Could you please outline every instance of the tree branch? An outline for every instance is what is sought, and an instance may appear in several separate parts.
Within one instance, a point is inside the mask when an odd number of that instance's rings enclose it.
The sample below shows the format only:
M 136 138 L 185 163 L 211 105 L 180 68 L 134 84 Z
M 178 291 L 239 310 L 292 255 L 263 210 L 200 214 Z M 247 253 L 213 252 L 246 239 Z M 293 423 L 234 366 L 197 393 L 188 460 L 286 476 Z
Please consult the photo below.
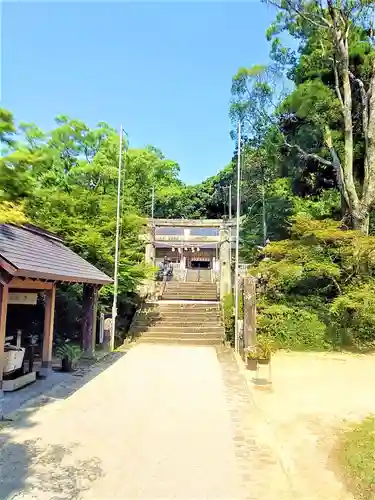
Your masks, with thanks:
M 339 82 L 339 80 L 337 68 L 337 62 L 335 56 L 333 59 L 333 66 L 335 81 L 335 88 L 337 96 L 340 102 L 341 108 L 344 109 L 344 104 L 340 89 Z
M 287 6 L 285 7 L 282 6 L 281 3 L 276 0 L 268 0 L 268 3 L 282 10 L 287 11 L 291 11 L 300 16 L 307 22 L 310 23 L 316 27 L 321 28 L 327 28 L 327 27 L 331 28 L 332 26 L 326 18 L 322 15 L 316 17 L 320 22 L 313 19 L 312 16 L 307 16 L 292 3 L 294 2 L 287 0 Z
M 368 180 L 369 170 L 368 147 L 369 146 L 368 137 L 369 115 L 369 107 L 368 105 L 369 101 L 369 97 L 366 92 L 364 84 L 362 80 L 358 78 L 349 70 L 349 75 L 352 80 L 359 86 L 361 99 L 362 109 L 362 123 L 364 138 L 365 148 L 364 171 L 365 176 L 364 183 L 367 184 Z
M 349 206 L 349 199 L 348 194 L 346 190 L 346 187 L 343 181 L 344 175 L 343 169 L 339 158 L 335 149 L 333 145 L 332 137 L 330 129 L 326 126 L 325 133 L 325 142 L 330 152 L 333 161 L 333 165 L 336 175 L 337 183 L 339 187 L 340 191 L 346 202 L 347 206 Z
M 302 149 L 299 145 L 295 144 L 290 144 L 284 139 L 284 143 L 287 147 L 291 149 L 295 148 L 300 154 L 300 155 L 306 159 L 313 159 L 323 164 L 323 165 L 335 167 L 334 166 L 333 162 L 330 161 L 323 158 L 316 154 L 312 153 L 308 153 Z
M 372 205 L 375 197 L 375 140 L 374 142 L 375 136 L 375 58 L 372 64 L 372 74 L 368 92 L 366 93 L 367 101 L 367 116 L 368 120 L 367 125 L 367 134 L 366 134 L 368 142 L 367 146 L 368 148 L 368 179 L 367 184 L 364 185 L 364 192 L 362 198 L 364 204 L 368 206 Z

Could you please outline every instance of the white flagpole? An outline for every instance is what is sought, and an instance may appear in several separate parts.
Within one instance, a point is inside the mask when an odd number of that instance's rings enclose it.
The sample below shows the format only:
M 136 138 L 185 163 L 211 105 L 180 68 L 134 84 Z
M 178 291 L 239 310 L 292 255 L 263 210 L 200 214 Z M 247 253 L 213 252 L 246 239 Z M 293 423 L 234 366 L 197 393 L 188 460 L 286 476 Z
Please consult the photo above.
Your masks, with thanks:
M 239 350 L 239 330 L 238 326 L 239 312 L 239 237 L 240 215 L 240 193 L 241 171 L 241 124 L 239 121 L 238 128 L 238 136 L 237 171 L 237 196 L 236 219 L 236 236 L 235 259 L 235 349 L 237 353 Z
M 118 272 L 119 250 L 120 219 L 121 185 L 121 169 L 122 165 L 123 133 L 123 129 L 121 124 L 120 133 L 119 158 L 118 169 L 117 203 L 116 222 L 115 262 L 114 271 L 114 292 L 113 296 L 112 317 L 112 323 L 110 343 L 110 350 L 113 351 L 114 349 L 115 331 L 116 327 L 117 307 L 118 283 Z

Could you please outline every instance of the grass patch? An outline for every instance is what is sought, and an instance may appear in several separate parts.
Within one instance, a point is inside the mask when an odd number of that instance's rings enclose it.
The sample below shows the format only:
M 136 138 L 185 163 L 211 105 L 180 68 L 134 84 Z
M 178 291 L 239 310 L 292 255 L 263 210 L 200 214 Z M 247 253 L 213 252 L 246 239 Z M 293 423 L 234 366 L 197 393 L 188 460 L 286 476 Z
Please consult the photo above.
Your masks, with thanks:
M 368 417 L 359 423 L 352 424 L 340 434 L 338 456 L 342 472 L 348 487 L 357 499 L 364 500 L 375 500 L 375 415 Z

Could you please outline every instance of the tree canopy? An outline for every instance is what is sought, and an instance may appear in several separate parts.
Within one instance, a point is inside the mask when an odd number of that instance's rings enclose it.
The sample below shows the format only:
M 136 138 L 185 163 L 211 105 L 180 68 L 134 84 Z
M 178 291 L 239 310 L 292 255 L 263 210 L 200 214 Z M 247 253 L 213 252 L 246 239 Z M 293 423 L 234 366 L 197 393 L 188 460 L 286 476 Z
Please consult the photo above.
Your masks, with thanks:
M 344 327 L 344 317 L 354 321 L 350 336 L 356 345 L 369 345 L 375 338 L 364 313 L 374 287 L 372 257 L 374 227 L 375 173 L 375 60 L 373 18 L 374 2 L 362 0 L 267 0 L 275 9 L 275 20 L 265 34 L 270 44 L 270 63 L 253 67 L 242 66 L 233 77 L 229 113 L 235 147 L 232 160 L 215 175 L 196 185 L 188 185 L 179 180 L 179 165 L 152 145 L 137 150 L 127 145 L 122 165 L 121 248 L 119 285 L 120 299 L 125 303 L 149 271 L 143 263 L 143 249 L 139 235 L 143 230 L 146 218 L 151 215 L 152 191 L 155 197 L 154 216 L 161 218 L 223 218 L 236 211 L 237 153 L 240 147 L 242 156 L 241 199 L 242 230 L 241 235 L 241 255 L 263 277 L 264 299 L 260 312 L 260 326 L 267 332 L 277 316 L 282 323 L 279 331 L 298 333 L 304 326 L 297 321 L 315 325 L 317 338 L 304 339 L 305 344 L 326 345 L 329 325 L 336 324 L 336 336 Z M 21 223 L 28 220 L 57 233 L 77 252 L 111 275 L 113 266 L 119 135 L 110 125 L 102 122 L 93 127 L 64 115 L 56 117 L 54 130 L 45 132 L 33 123 L 16 123 L 10 111 L 0 108 L 0 222 Z M 102 292 L 102 301 L 109 306 L 113 289 L 107 287 Z M 242 128 L 241 144 L 237 144 L 236 128 L 240 121 Z

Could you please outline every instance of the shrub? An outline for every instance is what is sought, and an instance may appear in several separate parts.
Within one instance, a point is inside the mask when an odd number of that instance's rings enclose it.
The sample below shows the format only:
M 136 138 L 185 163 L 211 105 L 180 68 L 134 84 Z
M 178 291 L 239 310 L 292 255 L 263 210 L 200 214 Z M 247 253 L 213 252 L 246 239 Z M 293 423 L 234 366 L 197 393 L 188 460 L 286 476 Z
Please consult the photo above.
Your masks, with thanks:
M 224 296 L 223 301 L 223 310 L 224 324 L 226 340 L 231 343 L 232 347 L 234 344 L 235 321 L 234 312 L 234 301 L 233 294 L 229 293 Z
M 375 347 L 375 281 L 371 281 L 361 286 L 352 287 L 345 293 L 335 298 L 332 303 L 331 310 L 333 322 L 336 324 L 337 340 L 342 345 L 348 344 L 361 350 L 371 349 Z
M 82 352 L 79 346 L 78 346 L 74 344 L 66 343 L 57 347 L 56 351 L 56 355 L 61 359 L 67 359 L 70 361 L 74 362 L 78 360 L 81 356 Z
M 341 433 L 339 444 L 339 460 L 347 483 L 350 489 L 355 495 L 355 497 L 364 500 L 373 500 L 375 497 L 375 416 L 369 416 L 360 423 L 352 424 L 348 429 Z
M 327 329 L 325 324 L 319 317 L 317 313 L 302 307 L 292 307 L 282 304 L 275 304 L 271 305 L 264 305 L 259 307 L 258 322 L 258 334 L 273 338 L 278 348 L 286 348 L 296 350 L 303 350 L 310 349 L 321 350 L 327 348 L 327 343 L 326 339 Z

